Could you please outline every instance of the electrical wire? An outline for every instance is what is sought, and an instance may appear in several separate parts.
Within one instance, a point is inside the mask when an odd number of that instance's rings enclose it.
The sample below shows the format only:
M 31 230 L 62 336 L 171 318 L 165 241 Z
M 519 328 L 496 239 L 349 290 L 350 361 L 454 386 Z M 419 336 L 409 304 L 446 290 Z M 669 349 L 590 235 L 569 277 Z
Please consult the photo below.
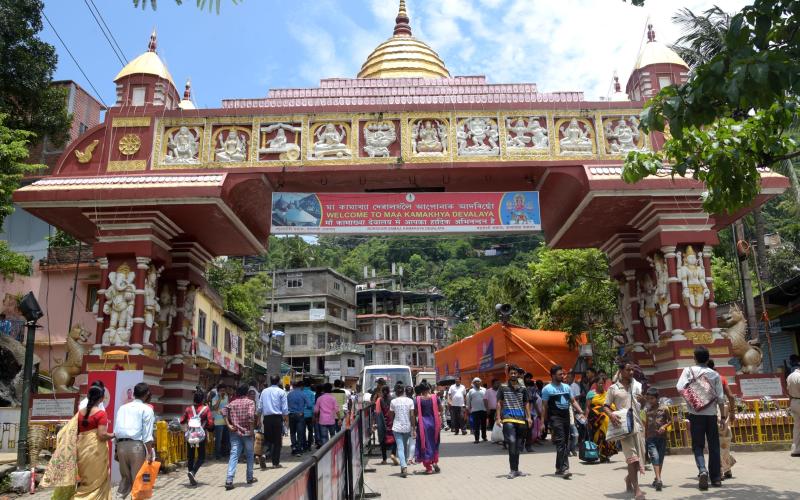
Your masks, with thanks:
M 88 1 L 89 0 L 84 0 L 84 3 L 94 19 L 105 39 L 106 39 L 114 54 L 122 65 L 124 66 L 127 62 L 123 57 L 118 51 L 114 44 L 109 37 L 100 21 L 95 13 L 92 9 Z
M 84 70 L 70 50 L 67 45 L 63 39 L 57 31 L 52 23 L 42 10 L 42 15 L 49 25 L 53 31 L 56 36 L 64 47 L 70 57 L 78 68 L 81 73 L 95 93 L 97 97 L 104 106 L 108 108 L 100 93 L 89 78 Z
M 94 8 L 102 23 L 105 27 L 114 43 L 122 57 L 127 62 L 128 60 L 124 52 L 118 43 L 111 30 L 108 26 L 99 9 L 95 4 L 93 0 L 88 0 Z

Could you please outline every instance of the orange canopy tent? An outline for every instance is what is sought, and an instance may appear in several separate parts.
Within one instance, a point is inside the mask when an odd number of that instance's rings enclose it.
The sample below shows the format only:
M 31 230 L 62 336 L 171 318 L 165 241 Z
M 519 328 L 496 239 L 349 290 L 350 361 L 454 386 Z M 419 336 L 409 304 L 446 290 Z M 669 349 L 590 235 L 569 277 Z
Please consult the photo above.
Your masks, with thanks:
M 570 350 L 567 344 L 567 333 L 559 331 L 533 330 L 509 324 L 496 323 L 468 337 L 435 352 L 436 381 L 460 375 L 465 378 L 480 377 L 486 382 L 492 378 L 504 379 L 505 364 L 516 365 L 533 374 L 535 379 L 549 380 L 550 367 L 557 364 L 569 371 L 574 365 L 578 356 L 578 349 Z M 579 343 L 585 343 L 587 339 L 583 335 Z

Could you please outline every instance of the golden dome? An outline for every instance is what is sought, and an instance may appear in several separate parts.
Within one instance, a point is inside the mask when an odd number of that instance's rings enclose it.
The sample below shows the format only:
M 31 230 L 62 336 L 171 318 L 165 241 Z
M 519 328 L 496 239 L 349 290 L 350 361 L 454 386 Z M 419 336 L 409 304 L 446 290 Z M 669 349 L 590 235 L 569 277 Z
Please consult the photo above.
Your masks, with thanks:
M 683 66 L 688 68 L 688 64 L 674 51 L 665 45 L 655 40 L 655 34 L 652 25 L 648 25 L 648 41 L 644 46 L 637 59 L 634 69 L 639 69 L 650 65 L 659 64 L 674 64 Z
M 156 34 L 154 30 L 151 35 L 148 47 L 148 51 L 140 55 L 128 63 L 117 75 L 113 80 L 116 81 L 123 77 L 136 74 L 145 74 L 154 75 L 170 81 L 174 85 L 173 79 L 166 66 L 156 52 Z
M 433 79 L 437 78 L 449 78 L 450 74 L 442 60 L 435 51 L 426 44 L 412 36 L 408 15 L 406 11 L 405 0 L 400 0 L 400 5 L 393 36 L 374 49 L 365 62 L 358 74 L 358 78 L 400 78 L 417 77 Z

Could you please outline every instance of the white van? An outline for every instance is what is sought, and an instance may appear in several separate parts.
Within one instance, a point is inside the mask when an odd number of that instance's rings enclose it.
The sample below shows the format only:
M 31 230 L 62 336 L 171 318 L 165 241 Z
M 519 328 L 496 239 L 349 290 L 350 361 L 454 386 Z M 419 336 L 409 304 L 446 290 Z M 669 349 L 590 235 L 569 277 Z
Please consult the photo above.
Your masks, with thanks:
M 416 378 L 415 385 L 419 385 L 423 380 L 426 380 L 430 386 L 435 387 L 436 385 L 436 373 L 433 371 L 422 371 L 416 374 Z
M 405 385 L 409 385 L 413 383 L 412 373 L 410 367 L 405 365 L 372 365 L 363 367 L 360 378 L 362 390 L 365 394 L 370 393 L 376 388 L 378 378 L 383 378 L 391 389 L 399 382 Z

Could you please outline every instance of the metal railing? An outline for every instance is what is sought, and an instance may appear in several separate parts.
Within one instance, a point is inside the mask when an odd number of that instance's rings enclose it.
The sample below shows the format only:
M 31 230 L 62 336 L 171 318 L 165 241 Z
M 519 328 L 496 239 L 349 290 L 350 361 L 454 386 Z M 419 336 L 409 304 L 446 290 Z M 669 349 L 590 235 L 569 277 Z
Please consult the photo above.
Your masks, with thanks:
M 771 400 L 754 400 L 737 402 L 737 409 L 730 426 L 732 433 L 732 445 L 758 445 L 772 443 L 791 443 L 794 418 L 789 410 L 789 399 L 773 399 Z M 669 448 L 687 448 L 691 446 L 690 434 L 687 409 L 685 405 L 668 406 L 673 424 L 667 435 L 667 440 Z

